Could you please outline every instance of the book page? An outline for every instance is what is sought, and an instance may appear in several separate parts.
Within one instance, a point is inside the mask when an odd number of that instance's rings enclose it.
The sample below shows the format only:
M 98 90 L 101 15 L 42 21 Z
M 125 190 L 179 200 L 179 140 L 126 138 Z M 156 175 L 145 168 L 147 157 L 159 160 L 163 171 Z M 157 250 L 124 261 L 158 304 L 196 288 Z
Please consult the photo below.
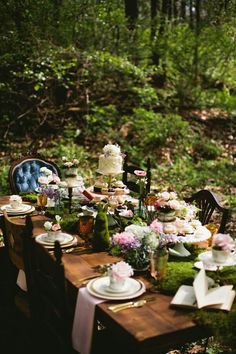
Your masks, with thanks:
M 171 302 L 171 305 L 183 306 L 186 307 L 195 307 L 197 306 L 195 294 L 194 289 L 192 286 L 183 285 L 179 287 L 179 288 Z
M 193 286 L 197 302 L 198 309 L 199 308 L 206 306 L 205 303 L 205 298 L 207 294 L 208 290 L 208 283 L 204 268 L 202 268 L 198 273 L 195 278 L 193 284 Z
M 227 298 L 228 300 L 230 292 L 234 286 L 230 285 L 222 286 L 214 288 L 208 290 L 208 283 L 204 268 L 203 270 L 202 268 L 197 275 L 193 283 L 193 289 L 194 287 L 195 294 L 197 301 L 198 308 L 201 308 L 207 306 L 219 304 L 224 304 L 226 300 Z

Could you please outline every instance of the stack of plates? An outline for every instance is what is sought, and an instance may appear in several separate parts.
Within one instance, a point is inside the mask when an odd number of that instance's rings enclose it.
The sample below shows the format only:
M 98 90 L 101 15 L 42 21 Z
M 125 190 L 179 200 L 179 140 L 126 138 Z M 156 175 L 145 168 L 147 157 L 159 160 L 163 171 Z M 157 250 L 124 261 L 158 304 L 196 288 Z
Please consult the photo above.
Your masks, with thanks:
M 134 298 L 139 296 L 144 293 L 146 289 L 144 284 L 142 281 L 134 279 L 135 278 L 128 278 L 125 285 L 124 289 L 117 291 L 112 290 L 109 286 L 110 281 L 108 276 L 104 277 L 100 277 L 95 279 L 93 279 L 87 284 L 87 288 L 90 294 L 96 297 L 104 299 L 113 300 L 121 300 Z
M 12 208 L 10 204 L 6 204 L 1 207 L 1 211 L 2 211 L 6 210 L 7 214 L 12 215 L 22 215 L 30 213 L 34 211 L 35 209 L 35 207 L 27 204 L 21 204 L 19 208 Z
M 49 238 L 47 233 L 42 233 L 44 234 L 37 235 L 35 238 L 36 241 L 41 244 L 45 247 L 49 249 L 50 249 L 54 248 L 54 244 L 55 240 L 59 241 L 62 248 L 70 247 L 70 246 L 74 245 L 77 241 L 76 237 L 66 233 L 60 233 L 58 237 L 53 240 L 50 238 Z

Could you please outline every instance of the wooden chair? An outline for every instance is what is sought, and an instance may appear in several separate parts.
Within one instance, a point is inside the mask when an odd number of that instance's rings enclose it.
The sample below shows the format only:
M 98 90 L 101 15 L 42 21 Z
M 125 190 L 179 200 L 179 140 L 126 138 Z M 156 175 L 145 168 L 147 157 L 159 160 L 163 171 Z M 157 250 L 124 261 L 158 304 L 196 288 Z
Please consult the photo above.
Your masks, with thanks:
M 13 162 L 10 167 L 8 175 L 8 178 L 11 191 L 14 194 L 19 194 L 19 192 L 30 192 L 34 190 L 39 187 L 38 181 L 38 177 L 42 175 L 40 171 L 40 167 L 46 167 L 52 171 L 56 175 L 60 176 L 60 172 L 58 167 L 52 162 L 44 158 L 38 154 L 28 154 L 30 155 L 23 156 Z
M 49 254 L 48 250 L 40 244 L 36 242 L 34 238 L 30 237 L 32 226 L 31 218 L 27 216 L 26 221 L 26 231 L 24 235 L 24 257 L 29 281 L 31 285 L 30 294 L 30 300 L 33 323 L 35 330 L 35 338 L 36 342 L 40 343 L 43 352 L 50 353 L 54 352 L 60 354 L 68 354 L 73 352 L 71 344 L 71 331 L 68 312 L 66 292 L 66 283 L 64 273 L 64 267 L 62 261 L 62 253 L 60 245 L 58 241 L 55 242 L 54 251 L 53 255 Z
M 5 242 L 5 246 L 8 252 L 9 258 L 10 263 L 15 269 L 13 282 L 15 283 L 14 296 L 14 300 L 15 304 L 18 309 L 26 318 L 30 318 L 31 314 L 29 301 L 28 292 L 23 290 L 16 284 L 17 277 L 20 270 L 25 273 L 25 266 L 23 253 L 23 249 L 22 234 L 24 234 L 25 229 L 25 225 L 21 223 L 17 223 L 16 221 L 11 219 L 4 210 L 4 224 Z
M 201 190 L 189 197 L 190 198 L 185 198 L 185 201 L 189 203 L 195 202 L 198 208 L 200 209 L 198 213 L 199 220 L 201 221 L 203 225 L 211 222 L 213 214 L 216 211 L 221 214 L 220 220 L 220 224 L 219 228 L 217 232 L 222 233 L 224 233 L 226 228 L 226 224 L 229 216 L 229 209 L 227 209 L 221 206 L 216 197 L 211 191 L 207 190 Z
M 141 168 L 135 165 L 128 163 L 128 154 L 126 154 L 124 160 L 123 170 L 124 170 L 122 178 L 123 183 L 132 191 L 138 193 L 139 193 L 139 186 L 137 183 L 137 177 L 134 173 L 135 170 L 141 170 L 146 172 L 146 178 L 147 180 L 146 189 L 144 193 L 146 196 L 149 192 L 150 194 L 151 180 L 151 167 L 150 158 L 147 159 L 146 165 L 146 169 Z

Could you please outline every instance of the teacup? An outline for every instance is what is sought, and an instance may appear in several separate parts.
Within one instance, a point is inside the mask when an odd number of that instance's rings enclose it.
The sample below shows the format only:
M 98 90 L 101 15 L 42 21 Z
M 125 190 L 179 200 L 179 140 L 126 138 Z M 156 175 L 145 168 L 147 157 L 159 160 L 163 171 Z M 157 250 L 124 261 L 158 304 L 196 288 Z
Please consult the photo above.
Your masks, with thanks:
M 109 277 L 110 282 L 109 287 L 112 291 L 122 291 L 125 287 L 126 282 L 126 278 L 118 279 L 114 277 L 111 274 Z
M 11 208 L 15 209 L 19 209 L 22 204 L 22 199 L 19 199 L 15 200 L 10 200 L 10 204 Z
M 223 263 L 227 262 L 230 257 L 235 253 L 235 251 L 217 250 L 213 248 L 212 249 L 212 259 L 213 259 L 215 263 Z

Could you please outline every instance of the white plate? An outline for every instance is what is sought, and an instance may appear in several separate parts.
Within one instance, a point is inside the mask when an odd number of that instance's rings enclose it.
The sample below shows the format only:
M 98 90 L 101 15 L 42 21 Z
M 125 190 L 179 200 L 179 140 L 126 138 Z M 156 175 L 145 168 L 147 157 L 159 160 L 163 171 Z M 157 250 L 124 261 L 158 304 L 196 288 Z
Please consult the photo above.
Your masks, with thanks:
M 60 244 L 61 248 L 65 248 L 73 246 L 76 246 L 77 244 L 77 239 L 75 236 L 72 241 L 65 244 L 61 244 L 61 246 Z M 48 249 L 54 249 L 54 244 L 45 244 L 47 243 L 43 244 L 44 247 Z M 37 239 L 36 241 L 38 242 Z
M 218 263 L 213 260 L 211 251 L 207 251 L 198 255 L 198 257 L 204 264 L 204 266 L 213 266 L 217 267 L 222 266 L 232 266 L 236 265 L 236 257 L 232 255 L 233 256 L 229 256 L 225 263 Z
M 211 233 L 208 229 L 208 233 L 207 231 L 206 234 L 203 234 L 197 237 L 193 234 L 188 234 L 184 236 L 178 236 L 179 241 L 185 243 L 196 243 L 205 241 L 211 237 Z
M 201 261 L 198 261 L 194 263 L 194 265 L 197 269 L 201 269 L 203 268 L 208 271 L 215 271 L 220 270 L 224 267 L 222 266 L 217 266 L 213 264 L 205 264 Z
M 15 209 L 11 208 L 9 204 L 2 206 L 1 209 L 2 211 L 6 210 L 7 214 L 12 215 L 18 215 L 27 214 L 33 212 L 35 209 L 35 207 L 27 204 L 23 204 L 22 203 L 23 207 L 21 205 L 21 208 L 17 209 Z
M 64 233 L 60 233 L 59 237 L 57 238 L 53 241 L 50 239 L 48 239 L 48 234 L 46 233 L 42 233 L 44 234 L 37 235 L 35 239 L 36 239 L 37 242 L 42 244 L 45 245 L 54 245 L 55 240 L 58 240 L 60 243 L 60 245 L 64 245 L 69 243 L 73 241 L 74 237 L 72 235 Z
M 131 278 L 128 278 L 127 281 L 128 281 L 127 290 L 122 293 L 116 293 L 110 292 L 108 288 L 109 282 L 109 277 L 101 277 L 99 278 L 93 279 L 87 284 L 87 288 L 90 294 L 96 297 L 104 299 L 113 300 L 118 300 L 129 299 L 137 297 L 144 293 L 146 289 L 144 284 L 142 281 Z

